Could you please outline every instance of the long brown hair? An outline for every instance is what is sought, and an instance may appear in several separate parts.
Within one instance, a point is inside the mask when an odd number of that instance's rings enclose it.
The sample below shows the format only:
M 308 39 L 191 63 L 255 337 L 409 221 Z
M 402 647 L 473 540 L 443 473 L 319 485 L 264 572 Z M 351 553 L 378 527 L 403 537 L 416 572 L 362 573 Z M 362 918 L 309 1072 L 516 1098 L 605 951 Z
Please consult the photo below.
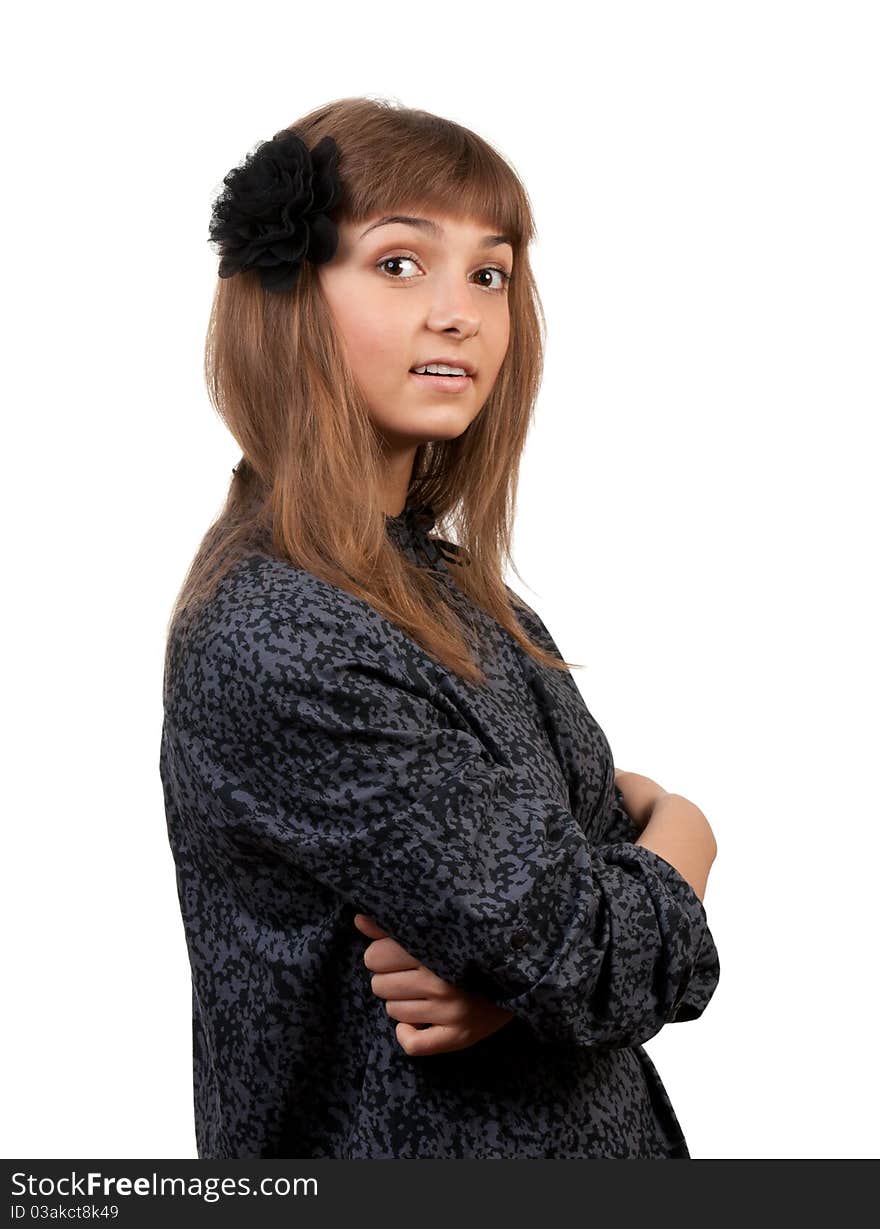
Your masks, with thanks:
M 224 506 L 202 540 L 171 612 L 169 634 L 190 620 L 236 561 L 257 549 L 287 561 L 359 597 L 396 624 L 436 660 L 472 683 L 486 681 L 471 653 L 466 631 L 428 570 L 411 563 L 389 540 L 380 495 L 383 469 L 382 446 L 348 364 L 314 266 L 305 260 L 292 295 L 267 293 L 253 270 L 218 280 L 207 330 L 204 372 L 211 403 L 242 449 Z M 342 196 L 330 217 L 356 224 L 380 211 L 428 209 L 484 222 L 512 239 L 516 267 L 508 291 L 511 339 L 493 389 L 473 423 L 456 439 L 428 442 L 417 448 L 406 505 L 430 504 L 444 537 L 457 543 L 468 566 L 449 566 L 456 584 L 540 663 L 560 671 L 579 664 L 562 661 L 529 638 L 516 616 L 501 568 L 508 562 L 519 465 L 541 379 L 546 324 L 526 248 L 536 232 L 527 193 L 511 166 L 482 137 L 450 120 L 383 100 L 355 97 L 332 101 L 289 126 L 312 148 L 326 134 L 337 141 Z

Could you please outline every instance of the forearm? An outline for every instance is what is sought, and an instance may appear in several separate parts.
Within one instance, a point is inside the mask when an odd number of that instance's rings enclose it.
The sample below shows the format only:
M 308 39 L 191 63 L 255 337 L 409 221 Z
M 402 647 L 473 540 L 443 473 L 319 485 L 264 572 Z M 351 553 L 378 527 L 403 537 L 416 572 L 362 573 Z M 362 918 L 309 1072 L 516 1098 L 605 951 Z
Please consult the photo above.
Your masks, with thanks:
M 647 847 L 672 865 L 693 888 L 701 902 L 705 893 L 709 872 L 717 852 L 714 835 L 704 814 L 694 803 L 680 795 L 665 792 L 653 806 L 649 820 L 634 844 Z

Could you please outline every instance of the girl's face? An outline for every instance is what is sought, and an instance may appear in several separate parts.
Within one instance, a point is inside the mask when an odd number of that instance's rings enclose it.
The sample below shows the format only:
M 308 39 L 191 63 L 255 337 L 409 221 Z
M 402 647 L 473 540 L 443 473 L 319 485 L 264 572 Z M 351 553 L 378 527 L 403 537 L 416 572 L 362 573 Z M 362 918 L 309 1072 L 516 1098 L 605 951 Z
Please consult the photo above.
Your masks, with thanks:
M 513 271 L 512 243 L 477 222 L 436 215 L 416 218 L 377 216 L 359 224 L 340 224 L 338 248 L 333 260 L 317 267 L 322 286 L 356 380 L 367 401 L 377 430 L 393 448 L 411 448 L 425 441 L 456 438 L 472 423 L 491 391 L 509 343 L 508 277 Z M 465 366 L 474 374 L 442 381 L 412 374 L 411 369 L 440 359 L 450 366 Z

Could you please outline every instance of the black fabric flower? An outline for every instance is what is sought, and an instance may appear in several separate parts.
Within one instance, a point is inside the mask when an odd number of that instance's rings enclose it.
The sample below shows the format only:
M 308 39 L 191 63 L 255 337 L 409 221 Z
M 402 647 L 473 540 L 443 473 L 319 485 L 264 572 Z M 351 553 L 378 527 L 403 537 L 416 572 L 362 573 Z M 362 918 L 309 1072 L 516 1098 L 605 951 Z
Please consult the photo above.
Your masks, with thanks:
M 327 215 L 341 197 L 342 189 L 337 173 L 338 148 L 333 137 L 324 136 L 311 152 L 298 134 L 288 130 L 261 144 L 224 177 L 224 189 L 214 203 L 208 240 L 219 245 L 221 258 L 218 274 L 222 279 L 255 268 L 265 289 L 280 293 L 295 288 L 303 258 L 319 264 L 331 260 L 338 246 L 337 226 Z

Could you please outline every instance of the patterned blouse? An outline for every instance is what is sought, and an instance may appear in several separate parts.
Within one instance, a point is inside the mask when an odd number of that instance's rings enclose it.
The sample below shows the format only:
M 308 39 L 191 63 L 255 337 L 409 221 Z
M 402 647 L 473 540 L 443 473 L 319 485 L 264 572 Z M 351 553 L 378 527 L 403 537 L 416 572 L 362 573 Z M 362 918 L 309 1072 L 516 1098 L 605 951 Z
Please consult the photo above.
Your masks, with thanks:
M 191 974 L 195 1134 L 200 1159 L 689 1158 L 687 1144 L 663 1084 L 642 1045 L 665 1025 L 700 1017 L 717 985 L 720 965 L 703 904 L 683 876 L 658 854 L 632 843 L 639 833 L 622 806 L 610 746 L 570 674 L 542 667 L 455 585 L 454 571 L 467 563 L 459 547 L 432 536 L 433 510 L 424 506 L 387 519 L 389 535 L 411 560 L 428 569 L 478 636 L 486 685 L 473 685 L 444 668 L 366 602 L 264 552 L 237 561 L 184 636 L 172 632 L 164 680 L 160 772 Z M 354 927 L 355 914 L 365 913 L 438 977 L 505 1007 L 514 1018 L 467 1050 L 409 1057 L 362 958 L 370 940 Z M 509 589 L 528 634 L 559 658 L 560 652 L 537 614 Z

